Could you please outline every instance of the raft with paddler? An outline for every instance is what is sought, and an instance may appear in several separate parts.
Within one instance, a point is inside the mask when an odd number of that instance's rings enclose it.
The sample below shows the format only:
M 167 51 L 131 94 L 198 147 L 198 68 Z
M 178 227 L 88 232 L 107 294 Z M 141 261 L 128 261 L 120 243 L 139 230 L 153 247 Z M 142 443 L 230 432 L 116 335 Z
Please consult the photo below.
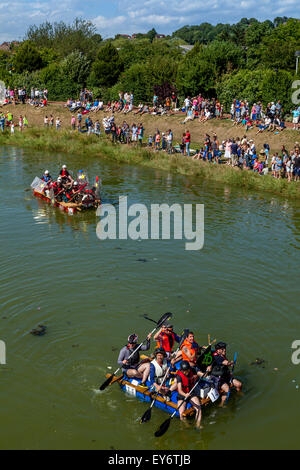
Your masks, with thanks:
M 159 408 L 171 414 L 163 423 L 155 433 L 156 438 L 162 436 L 167 430 L 173 417 L 177 416 L 182 420 L 194 415 L 196 427 L 200 428 L 202 415 L 202 408 L 212 403 L 219 402 L 221 407 L 228 401 L 231 389 L 241 393 L 242 383 L 232 375 L 237 359 L 237 352 L 231 362 L 226 355 L 226 342 L 212 340 L 208 334 L 208 345 L 199 346 L 192 331 L 186 329 L 180 336 L 176 334 L 171 323 L 172 313 L 167 312 L 157 322 L 145 315 L 145 318 L 155 323 L 155 327 L 142 342 L 138 343 L 138 336 L 134 333 L 128 336 L 127 344 L 120 350 L 118 361 L 119 368 L 112 374 L 106 374 L 107 379 L 100 387 L 101 392 L 109 386 L 118 382 L 122 390 L 135 397 L 150 404 L 140 420 L 142 424 L 150 420 L 153 407 Z M 151 338 L 157 343 L 153 354 L 149 357 L 140 354 L 150 350 Z
M 91 185 L 86 172 L 82 170 L 79 171 L 76 178 L 73 178 L 68 170 L 66 165 L 63 165 L 56 180 L 52 178 L 48 170 L 45 171 L 41 178 L 37 177 L 33 180 L 31 186 L 33 190 L 33 195 L 57 207 L 71 215 L 77 212 L 88 209 L 96 208 L 101 204 L 100 193 L 100 188 L 101 182 L 98 176 L 96 176 L 95 183 Z

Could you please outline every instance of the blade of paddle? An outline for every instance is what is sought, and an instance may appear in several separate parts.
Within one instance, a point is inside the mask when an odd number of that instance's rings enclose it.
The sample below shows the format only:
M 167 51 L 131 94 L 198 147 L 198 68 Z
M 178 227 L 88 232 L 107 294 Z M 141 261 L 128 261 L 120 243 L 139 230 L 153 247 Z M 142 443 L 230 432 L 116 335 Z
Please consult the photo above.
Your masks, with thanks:
M 114 376 L 114 374 L 113 374 L 98 388 L 102 391 L 110 384 Z
M 237 359 L 237 352 L 235 352 L 233 364 L 232 369 L 232 373 L 234 370 Z M 229 390 L 227 393 L 227 395 L 225 403 L 227 403 L 228 400 L 230 395 L 230 387 Z
M 151 407 L 146 410 L 146 411 L 143 415 L 141 419 L 141 423 L 143 423 L 148 422 L 151 418 L 151 413 L 152 407 Z
M 160 319 L 159 319 L 157 323 L 158 327 L 161 327 L 164 323 L 170 319 L 171 319 L 173 314 L 170 312 L 165 313 Z
M 160 437 L 164 434 L 165 434 L 169 427 L 171 422 L 171 417 L 170 417 L 162 423 L 160 427 L 155 433 L 155 437 Z

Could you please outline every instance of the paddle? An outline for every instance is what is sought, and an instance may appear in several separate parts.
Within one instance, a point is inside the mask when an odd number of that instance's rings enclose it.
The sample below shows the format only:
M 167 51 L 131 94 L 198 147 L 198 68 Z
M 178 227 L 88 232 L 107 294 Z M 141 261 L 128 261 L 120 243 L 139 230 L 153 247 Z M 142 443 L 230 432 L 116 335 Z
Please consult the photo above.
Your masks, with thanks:
M 143 415 L 141 419 L 141 423 L 143 423 L 148 422 L 151 418 L 151 414 L 152 408 L 159 393 L 159 391 L 158 390 L 155 394 L 150 406 Z M 183 334 L 180 341 L 179 345 L 177 349 L 171 356 L 176 357 L 176 355 L 178 352 L 185 338 L 185 334 Z M 161 386 L 163 385 L 168 374 L 171 366 L 169 366 L 162 381 Z
M 232 369 L 232 373 L 233 373 L 237 359 L 237 352 L 235 352 L 233 364 Z M 230 395 L 230 389 L 229 387 L 229 391 L 228 391 L 225 403 L 227 403 L 228 400 Z
M 185 398 L 184 399 L 178 408 L 174 411 L 170 417 L 163 422 L 159 428 L 155 433 L 155 437 L 160 437 L 165 434 L 168 429 L 170 425 L 171 421 L 176 414 L 177 412 L 184 403 L 187 402 L 191 395 L 191 394 L 196 387 L 200 382 L 206 374 L 204 374 L 204 376 L 199 378 L 199 379 L 192 388 L 189 393 L 187 397 Z
M 83 190 L 87 184 L 86 182 L 83 187 L 82 187 L 77 191 L 74 193 L 72 197 L 68 202 L 71 202 L 75 196 Z
M 172 313 L 168 312 L 167 312 L 158 320 L 157 325 L 149 334 L 151 334 L 151 335 L 158 329 L 168 320 L 172 317 Z M 102 391 L 110 384 L 113 378 L 116 374 L 121 368 L 120 366 L 100 387 L 98 388 Z M 146 341 L 146 338 L 132 353 L 128 358 L 128 360 L 137 352 Z
M 147 314 L 144 314 L 143 317 L 144 318 L 156 324 L 158 323 L 154 320 L 148 317 Z

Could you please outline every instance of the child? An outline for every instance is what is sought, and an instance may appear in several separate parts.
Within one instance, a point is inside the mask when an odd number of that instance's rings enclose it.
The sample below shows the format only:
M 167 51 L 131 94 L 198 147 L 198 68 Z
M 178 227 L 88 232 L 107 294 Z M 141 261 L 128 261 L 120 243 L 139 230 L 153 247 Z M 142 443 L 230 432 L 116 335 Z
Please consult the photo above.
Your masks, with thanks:
M 148 142 L 148 146 L 151 147 L 152 147 L 152 135 L 149 135 Z

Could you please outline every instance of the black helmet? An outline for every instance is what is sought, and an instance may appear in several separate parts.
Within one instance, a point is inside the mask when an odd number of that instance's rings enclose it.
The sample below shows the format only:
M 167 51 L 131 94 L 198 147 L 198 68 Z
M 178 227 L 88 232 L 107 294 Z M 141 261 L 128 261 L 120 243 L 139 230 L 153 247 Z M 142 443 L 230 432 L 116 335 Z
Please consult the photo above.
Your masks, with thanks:
M 181 362 L 180 369 L 183 371 L 188 370 L 190 369 L 190 365 L 188 361 L 184 360 Z
M 215 346 L 215 350 L 222 349 L 226 349 L 226 345 L 227 347 L 226 343 L 221 341 L 222 342 L 218 342 Z
M 166 353 L 166 352 L 164 348 L 160 347 L 159 347 L 155 349 L 154 353 L 155 357 L 157 354 L 163 354 L 165 357 Z
M 133 344 L 137 343 L 138 337 L 136 334 L 131 334 L 128 338 L 128 343 Z

